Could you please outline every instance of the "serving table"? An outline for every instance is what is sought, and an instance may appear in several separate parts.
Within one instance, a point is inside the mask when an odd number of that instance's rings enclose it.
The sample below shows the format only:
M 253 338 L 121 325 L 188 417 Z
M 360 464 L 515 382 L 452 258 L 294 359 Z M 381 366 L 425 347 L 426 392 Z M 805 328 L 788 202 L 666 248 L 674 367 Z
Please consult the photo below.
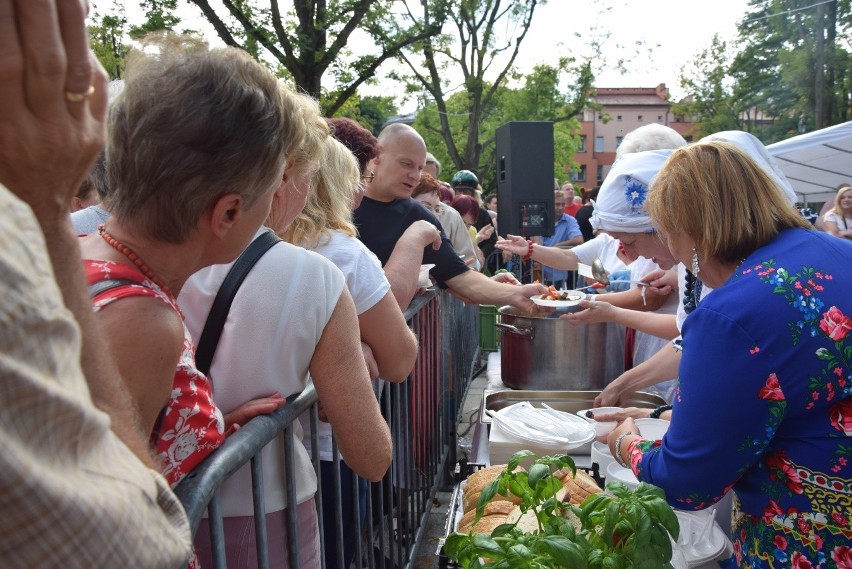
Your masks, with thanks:
M 486 370 L 486 382 L 478 415 L 479 419 L 474 425 L 470 458 L 471 463 L 486 466 L 490 465 L 489 441 L 489 429 L 490 419 L 485 413 L 486 408 L 495 411 L 504 406 L 522 401 L 529 401 L 533 404 L 544 402 L 557 409 L 572 412 L 592 407 L 591 401 L 598 392 L 577 392 L 517 391 L 505 386 L 501 379 L 501 357 L 498 351 L 489 353 Z M 730 492 L 716 507 L 715 521 L 721 528 L 730 527 L 730 507 L 731 497 Z M 599 480 L 605 478 L 606 472 L 598 472 L 597 465 L 592 463 L 591 456 L 587 453 L 568 453 L 578 467 L 599 475 Z M 727 537 L 727 531 L 723 531 L 726 543 L 725 548 L 714 560 L 690 566 L 690 569 L 718 569 L 717 560 L 727 559 L 733 554 L 733 548 Z M 665 402 L 656 395 L 639 393 L 628 405 L 643 407 L 655 407 Z M 451 507 L 447 524 L 447 534 L 452 531 L 457 511 Z

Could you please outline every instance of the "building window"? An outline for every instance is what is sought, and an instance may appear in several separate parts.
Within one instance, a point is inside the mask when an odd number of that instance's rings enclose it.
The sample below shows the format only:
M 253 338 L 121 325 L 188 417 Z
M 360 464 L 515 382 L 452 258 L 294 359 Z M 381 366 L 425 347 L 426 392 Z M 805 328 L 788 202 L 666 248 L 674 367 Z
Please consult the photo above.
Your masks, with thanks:
M 658 115 L 658 121 L 662 121 L 663 120 L 663 116 L 662 115 Z
M 603 118 L 602 114 L 598 114 L 597 117 L 600 122 L 601 120 L 602 122 Z
M 603 180 L 603 165 L 598 165 L 597 168 L 597 176 L 596 180 L 599 185 Z
M 578 152 L 586 152 L 587 136 L 585 135 L 580 135 L 579 140 L 579 145 L 577 151 Z
M 618 148 L 622 142 L 624 137 L 620 136 L 617 136 L 616 139 L 616 149 L 618 149 Z
M 604 150 L 604 137 L 602 136 L 596 136 L 595 141 L 595 152 L 603 152 Z
M 639 115 L 638 114 L 637 119 L 639 122 L 643 121 L 643 115 Z
M 621 121 L 622 119 L 622 115 L 617 115 L 617 121 Z
M 571 171 L 570 177 L 573 182 L 585 182 L 586 178 L 586 165 L 580 165 L 579 171 Z

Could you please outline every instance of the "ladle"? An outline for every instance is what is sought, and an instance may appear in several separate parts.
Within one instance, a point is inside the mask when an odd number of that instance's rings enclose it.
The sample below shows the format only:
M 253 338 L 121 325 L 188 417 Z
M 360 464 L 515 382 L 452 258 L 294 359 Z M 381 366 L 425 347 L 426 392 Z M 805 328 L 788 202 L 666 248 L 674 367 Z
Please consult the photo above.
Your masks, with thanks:
M 610 281 L 606 270 L 600 258 L 595 258 L 592 263 L 591 268 L 592 273 L 594 280 L 601 284 L 605 285 L 609 285 Z

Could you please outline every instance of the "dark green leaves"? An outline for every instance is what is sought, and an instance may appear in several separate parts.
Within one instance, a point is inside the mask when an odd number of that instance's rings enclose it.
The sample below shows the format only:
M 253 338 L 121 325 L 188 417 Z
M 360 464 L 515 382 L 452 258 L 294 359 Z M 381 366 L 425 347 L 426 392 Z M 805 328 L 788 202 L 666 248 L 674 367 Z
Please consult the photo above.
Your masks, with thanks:
M 490 536 L 452 534 L 443 546 L 447 555 L 466 568 L 486 567 L 490 569 L 568 568 L 575 569 L 654 569 L 668 567 L 672 552 L 671 534 L 676 539 L 679 532 L 678 520 L 660 488 L 642 483 L 632 491 L 617 481 L 607 486 L 607 492 L 591 495 L 578 507 L 564 504 L 554 497 L 563 485 L 553 473 L 562 468 L 576 469 L 568 456 L 552 456 L 537 458 L 530 452 L 524 451 L 513 456 L 507 469 L 495 481 L 484 488 L 478 506 L 480 515 L 488 499 L 511 492 L 522 498 L 521 511 L 534 511 L 538 520 L 538 531 L 525 534 L 513 524 L 504 524 L 495 529 Z M 565 515 L 578 517 L 582 528 L 576 531 Z M 527 471 L 518 470 L 520 462 L 534 458 Z

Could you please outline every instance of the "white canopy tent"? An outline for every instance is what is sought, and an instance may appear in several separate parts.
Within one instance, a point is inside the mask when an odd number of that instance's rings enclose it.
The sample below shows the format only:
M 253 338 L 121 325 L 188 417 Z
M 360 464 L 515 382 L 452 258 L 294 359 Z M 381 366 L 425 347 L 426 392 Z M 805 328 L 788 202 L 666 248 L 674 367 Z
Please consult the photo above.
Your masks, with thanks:
M 776 161 L 802 202 L 812 203 L 825 202 L 834 199 L 837 186 L 842 183 L 852 183 L 852 121 L 797 136 L 771 145 L 766 148 Z

